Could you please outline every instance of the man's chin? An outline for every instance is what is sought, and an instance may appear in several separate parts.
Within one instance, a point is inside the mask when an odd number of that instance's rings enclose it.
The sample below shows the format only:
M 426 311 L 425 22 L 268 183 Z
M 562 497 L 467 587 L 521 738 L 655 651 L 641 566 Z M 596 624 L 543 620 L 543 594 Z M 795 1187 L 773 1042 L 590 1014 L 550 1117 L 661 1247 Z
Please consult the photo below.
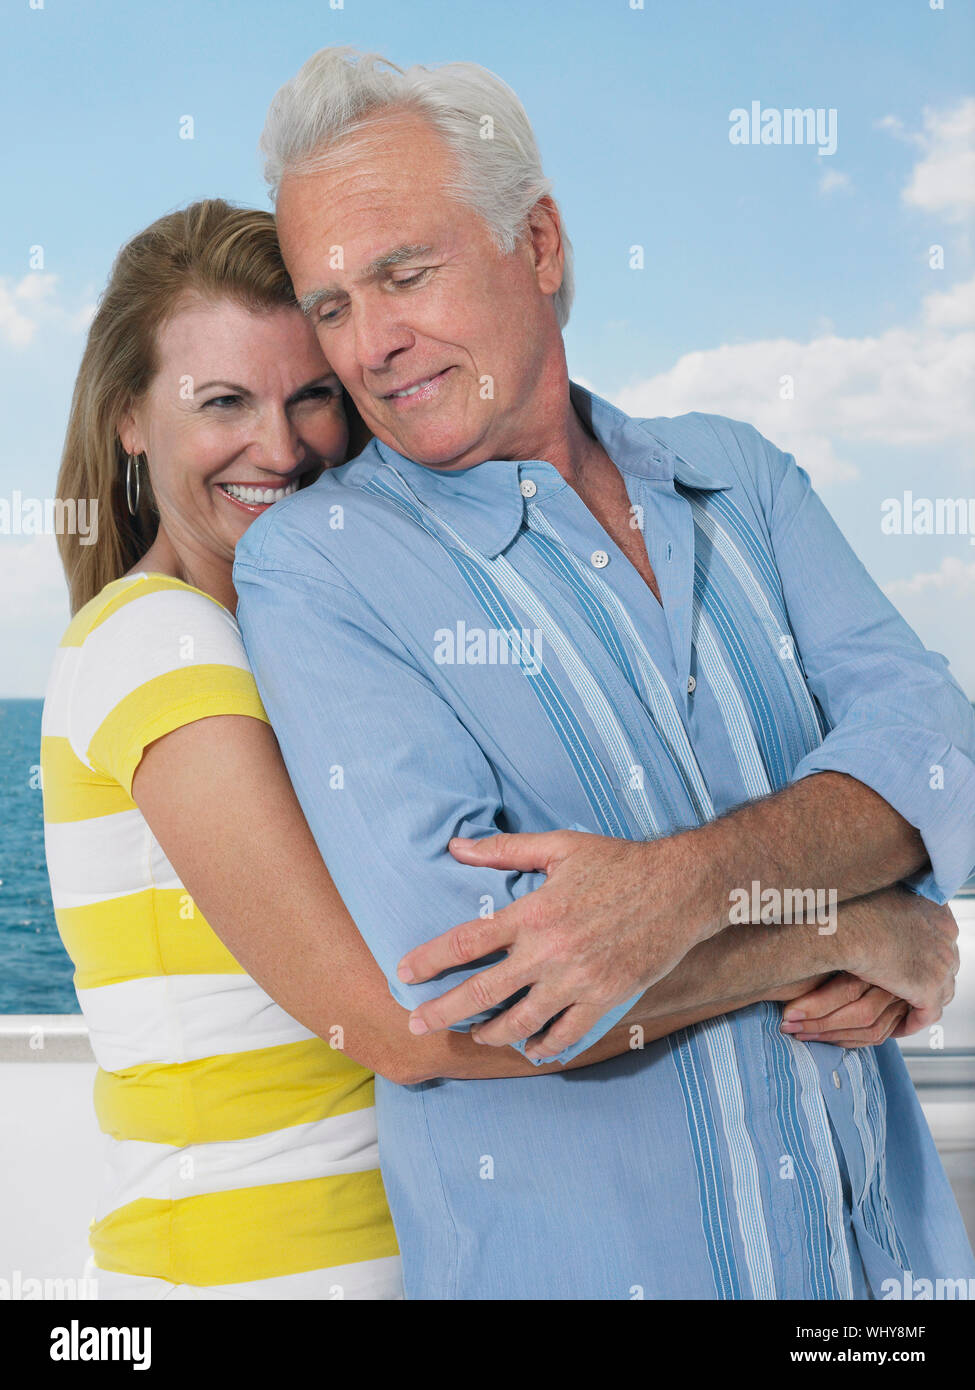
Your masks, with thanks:
M 395 432 L 387 429 L 376 432 L 380 440 L 414 462 L 433 468 L 466 467 L 490 457 L 487 453 L 478 451 L 479 438 L 449 431 L 419 429 Z

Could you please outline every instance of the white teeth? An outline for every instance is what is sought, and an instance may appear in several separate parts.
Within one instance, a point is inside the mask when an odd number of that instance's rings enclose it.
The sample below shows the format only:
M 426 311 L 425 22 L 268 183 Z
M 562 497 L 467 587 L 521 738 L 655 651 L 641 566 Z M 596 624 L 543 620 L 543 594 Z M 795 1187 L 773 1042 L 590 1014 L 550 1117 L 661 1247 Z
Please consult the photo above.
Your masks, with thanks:
M 219 485 L 227 494 L 236 500 L 255 505 L 271 504 L 291 495 L 299 489 L 296 481 L 284 487 L 276 489 L 247 487 L 231 483 Z
M 432 381 L 433 377 L 411 387 L 397 392 L 391 393 L 394 398 L 401 398 L 411 396 L 417 392 Z

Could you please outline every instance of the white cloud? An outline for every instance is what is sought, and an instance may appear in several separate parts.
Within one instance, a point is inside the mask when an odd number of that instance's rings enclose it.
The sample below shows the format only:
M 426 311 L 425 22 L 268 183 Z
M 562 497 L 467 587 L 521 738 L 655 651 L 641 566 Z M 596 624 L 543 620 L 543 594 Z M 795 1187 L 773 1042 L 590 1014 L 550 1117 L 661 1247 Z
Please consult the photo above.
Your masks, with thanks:
M 16 349 L 26 348 L 33 342 L 39 329 L 47 323 L 56 322 L 74 334 L 86 330 L 96 307 L 90 300 L 88 291 L 80 307 L 68 308 L 58 296 L 58 277 L 50 272 L 28 272 L 21 280 L 0 276 L 0 341 Z
M 933 327 L 949 329 L 975 326 L 975 277 L 953 287 L 948 292 L 934 292 L 926 296 L 923 302 L 923 314 L 926 323 Z
M 636 416 L 674 415 L 699 409 L 747 420 L 785 450 L 792 452 L 819 485 L 856 478 L 857 470 L 844 455 L 844 445 L 877 442 L 895 445 L 927 445 L 969 441 L 975 431 L 973 368 L 975 361 L 975 279 L 925 297 L 917 326 L 893 328 L 873 338 L 845 338 L 825 331 L 806 343 L 783 338 L 728 345 L 683 355 L 671 369 L 619 391 L 614 399 L 621 408 Z M 782 399 L 785 378 L 791 378 L 794 399 Z
M 821 193 L 828 194 L 838 191 L 852 191 L 852 182 L 849 175 L 841 171 L 830 168 L 824 171 L 820 177 L 818 186 Z
M 940 111 L 929 108 L 924 109 L 921 132 L 909 132 L 898 117 L 890 115 L 875 123 L 877 127 L 891 132 L 895 137 L 914 145 L 922 152 L 922 157 L 914 167 L 908 183 L 902 191 L 903 201 L 924 211 L 941 215 L 954 222 L 967 221 L 975 207 L 975 96 L 960 101 L 955 107 Z
M 908 139 L 918 137 L 912 137 L 905 135 L 905 129 L 903 121 L 898 117 L 892 114 L 888 114 L 874 122 L 874 128 L 890 131 L 895 136 Z
M 975 650 L 971 642 L 972 626 L 971 616 L 975 609 L 975 560 L 967 561 L 957 556 L 946 556 L 937 570 L 917 573 L 906 579 L 893 581 L 884 586 L 884 591 L 929 648 L 942 653 L 948 658 L 955 677 L 971 699 L 975 696 Z
M 29 602 L 31 619 L 66 612 L 67 598 L 66 582 L 57 550 L 56 537 L 49 535 L 39 535 L 24 539 L 2 535 L 0 539 L 0 591 L 4 596 L 4 603 L 0 607 L 0 628 L 16 623 Z
M 28 345 L 33 339 L 37 326 L 36 321 L 27 311 L 30 295 L 24 292 L 31 277 L 26 277 L 18 283 L 13 283 L 6 277 L 0 277 L 0 338 L 11 346 L 19 348 Z
M 94 300 L 83 304 L 78 310 L 68 315 L 68 326 L 72 332 L 86 332 L 91 323 L 98 306 Z
M 601 388 L 595 384 L 588 378 L 571 370 L 570 374 L 572 380 L 586 389 L 596 394 L 602 394 Z
M 0 609 L 0 644 L 3 654 L 1 697 L 36 697 L 44 691 L 56 648 L 69 619 L 67 588 L 53 536 L 41 535 L 28 539 L 0 536 L 0 588 L 5 600 Z
M 31 272 L 23 277 L 15 286 L 13 292 L 16 298 L 25 304 L 31 304 L 50 303 L 54 295 L 57 277 L 53 273 L 37 272 Z
M 940 568 L 936 571 L 917 573 L 908 579 L 891 581 L 885 588 L 887 595 L 894 601 L 908 600 L 929 593 L 962 590 L 975 598 L 975 560 L 967 563 L 956 556 L 944 557 Z

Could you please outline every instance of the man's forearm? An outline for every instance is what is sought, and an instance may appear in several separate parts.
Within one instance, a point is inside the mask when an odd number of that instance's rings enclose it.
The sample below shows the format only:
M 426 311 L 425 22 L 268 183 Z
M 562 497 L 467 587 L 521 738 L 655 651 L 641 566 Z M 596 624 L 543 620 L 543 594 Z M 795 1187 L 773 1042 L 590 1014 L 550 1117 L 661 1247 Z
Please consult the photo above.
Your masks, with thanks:
M 726 1012 L 762 1000 L 788 1000 L 812 989 L 835 971 L 863 971 L 873 945 L 886 933 L 909 929 L 908 916 L 916 913 L 920 905 L 914 896 L 897 886 L 843 903 L 837 910 L 834 931 L 821 932 L 816 923 L 737 924 L 694 947 L 671 973 L 647 990 L 623 1022 L 648 1023 L 723 1004 Z
M 747 924 L 722 933 L 696 946 L 670 974 L 647 990 L 623 1021 L 646 1023 L 695 1010 L 725 1005 L 724 1012 L 766 999 L 793 998 L 844 966 L 822 964 L 821 954 L 809 941 L 810 927 L 796 924 L 773 927 Z
M 708 936 L 729 925 L 736 894 L 751 892 L 753 883 L 779 892 L 813 890 L 832 891 L 838 904 L 895 884 L 929 863 L 919 832 L 870 788 L 845 774 L 826 772 L 809 776 L 767 798 L 745 804 L 700 827 L 677 836 L 702 867 L 694 888 L 700 895 L 692 910 Z
M 712 937 L 691 950 L 671 973 L 646 991 L 639 1001 L 603 1039 L 569 1063 L 570 1067 L 590 1065 L 666 1036 L 677 1030 L 764 1000 L 786 1002 L 811 993 L 838 971 L 863 975 L 870 970 L 873 957 L 893 933 L 901 938 L 909 956 L 918 945 L 925 956 L 925 929 L 948 912 L 896 885 L 844 903 L 838 910 L 835 931 L 820 933 L 815 923 L 741 924 Z
M 793 998 L 811 989 L 835 971 L 847 968 L 835 943 L 835 938 L 818 938 L 815 926 L 796 923 L 770 926 L 748 924 L 736 926 L 714 936 L 693 948 L 670 974 L 648 989 L 625 1017 L 623 1023 L 653 1024 L 698 1010 L 731 1011 L 762 1000 Z

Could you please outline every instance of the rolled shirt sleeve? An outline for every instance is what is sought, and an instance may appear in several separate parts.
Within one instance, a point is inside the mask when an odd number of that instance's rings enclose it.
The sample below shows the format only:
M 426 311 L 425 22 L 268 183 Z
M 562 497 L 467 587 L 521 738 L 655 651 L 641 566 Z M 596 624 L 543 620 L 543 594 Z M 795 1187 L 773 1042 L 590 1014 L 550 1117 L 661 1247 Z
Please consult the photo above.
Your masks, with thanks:
M 806 679 L 831 727 L 822 744 L 796 764 L 792 781 L 823 771 L 843 772 L 873 789 L 921 834 L 932 867 L 913 876 L 907 886 L 937 902 L 947 902 L 975 867 L 975 712 L 940 654 L 928 650 L 866 571 L 813 488 L 805 471 L 750 426 L 736 424 L 737 432 L 747 431 L 749 451 L 765 476 L 755 480 L 766 495 L 773 548 L 790 621 Z

